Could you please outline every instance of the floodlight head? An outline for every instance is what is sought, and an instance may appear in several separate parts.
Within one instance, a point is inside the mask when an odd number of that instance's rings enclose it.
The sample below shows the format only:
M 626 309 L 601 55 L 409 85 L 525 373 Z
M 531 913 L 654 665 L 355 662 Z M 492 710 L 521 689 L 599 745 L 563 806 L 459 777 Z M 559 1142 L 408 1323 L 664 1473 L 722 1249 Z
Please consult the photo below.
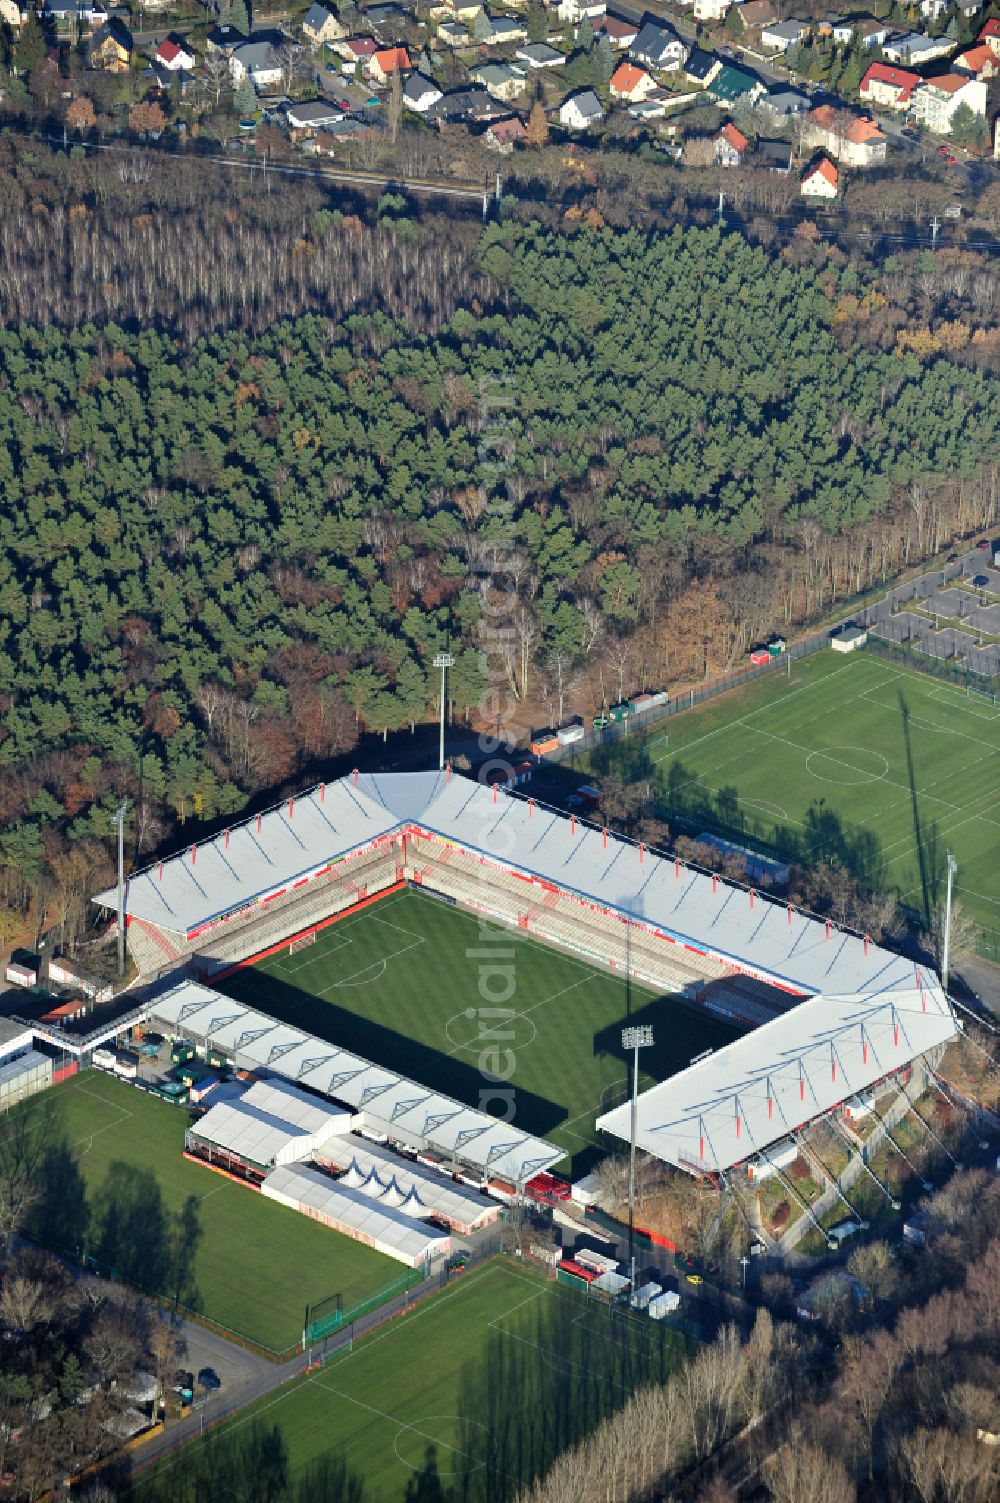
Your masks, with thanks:
M 453 666 L 455 661 L 454 656 L 449 653 L 438 653 L 433 660 L 433 666 L 440 668 L 449 668 Z
M 954 875 L 958 870 L 957 862 L 951 851 L 946 852 L 948 870 Z
M 122 824 L 129 807 L 128 799 L 124 799 L 111 817 L 111 822 L 116 825 Z
M 622 1044 L 625 1049 L 636 1049 L 654 1044 L 652 1025 L 642 1025 L 640 1026 L 627 1027 L 622 1030 Z

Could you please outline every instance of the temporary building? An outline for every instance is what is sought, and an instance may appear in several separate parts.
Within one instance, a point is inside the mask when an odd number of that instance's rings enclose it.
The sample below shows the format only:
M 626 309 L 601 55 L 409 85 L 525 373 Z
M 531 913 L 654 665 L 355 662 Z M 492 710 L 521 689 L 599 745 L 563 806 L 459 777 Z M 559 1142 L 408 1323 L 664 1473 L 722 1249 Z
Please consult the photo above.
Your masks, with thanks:
M 403 1157 L 384 1146 L 353 1138 L 328 1145 L 325 1157 L 337 1162 L 334 1156 L 338 1148 L 345 1154 L 350 1154 L 352 1164 L 361 1175 L 379 1172 L 384 1184 L 395 1184 L 404 1197 L 399 1204 L 406 1215 L 422 1217 L 434 1216 L 456 1231 L 467 1235 L 496 1221 L 502 1212 L 497 1202 L 458 1184 L 451 1178 Z M 344 1183 L 347 1175 L 342 1175 L 338 1183 Z
M 261 1185 L 261 1194 L 413 1268 L 450 1252 L 450 1239 L 447 1234 L 416 1221 L 399 1210 L 369 1199 L 358 1190 L 344 1187 L 342 1183 L 315 1169 L 300 1167 L 281 1167 L 274 1170 Z
M 314 1102 L 287 1084 L 276 1090 L 267 1082 L 259 1082 L 250 1087 L 240 1098 L 215 1104 L 188 1132 L 189 1147 L 223 1150 L 226 1155 L 255 1168 L 269 1168 L 309 1159 L 332 1138 L 348 1131 L 352 1120 L 351 1113 L 321 1102 Z

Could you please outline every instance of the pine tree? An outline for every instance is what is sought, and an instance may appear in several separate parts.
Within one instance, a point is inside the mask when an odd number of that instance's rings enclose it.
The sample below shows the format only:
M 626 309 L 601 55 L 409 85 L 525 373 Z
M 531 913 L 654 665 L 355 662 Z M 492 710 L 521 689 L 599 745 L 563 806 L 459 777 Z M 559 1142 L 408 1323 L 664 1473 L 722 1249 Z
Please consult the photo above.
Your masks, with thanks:
M 595 35 L 591 21 L 585 17 L 581 23 L 577 33 L 576 42 L 577 50 L 589 55 L 595 44 Z
M 597 44 L 595 64 L 595 83 L 597 87 L 603 89 L 607 87 L 614 71 L 614 59 L 610 39 L 606 34 L 602 34 Z
M 14 64 L 19 75 L 29 75 L 39 64 L 46 55 L 46 41 L 43 29 L 33 9 L 31 9 L 26 22 L 22 29 L 14 51 Z
M 250 35 L 251 27 L 250 17 L 247 0 L 233 0 L 228 23 L 243 36 L 246 37 Z
M 727 37 L 732 40 L 737 41 L 743 37 L 744 25 L 737 6 L 732 3 L 726 12 L 723 29 Z
M 249 77 L 245 74 L 237 86 L 234 95 L 234 106 L 237 113 L 241 118 L 251 116 L 257 111 L 258 103 L 256 91 Z

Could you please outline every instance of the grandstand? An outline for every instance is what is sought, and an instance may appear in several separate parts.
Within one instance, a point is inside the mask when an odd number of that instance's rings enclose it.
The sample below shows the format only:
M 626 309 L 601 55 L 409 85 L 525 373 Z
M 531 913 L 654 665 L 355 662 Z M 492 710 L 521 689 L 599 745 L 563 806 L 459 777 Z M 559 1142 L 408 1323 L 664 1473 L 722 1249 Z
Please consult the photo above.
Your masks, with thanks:
M 352 776 L 317 787 L 174 857 L 130 876 L 125 901 L 129 947 L 143 978 L 184 973 L 204 980 L 294 942 L 359 906 L 411 882 L 502 924 L 757 1029 L 704 1063 L 659 1085 L 642 1097 L 642 1146 L 699 1174 L 729 1167 L 786 1135 L 791 1124 L 821 1115 L 923 1052 L 938 1048 L 957 1030 L 951 1007 L 936 979 L 897 954 L 761 895 L 497 786 L 482 785 L 447 771 Z M 153 1000 L 148 1010 L 164 1027 L 229 1050 L 247 1069 L 261 1063 L 349 1105 L 396 1142 L 442 1150 L 488 1174 L 502 1173 L 517 1184 L 561 1156 L 549 1144 L 501 1129 L 495 1120 L 188 981 Z M 598 1119 L 606 1132 L 628 1136 L 622 1108 Z M 113 910 L 117 894 L 111 888 L 95 900 Z

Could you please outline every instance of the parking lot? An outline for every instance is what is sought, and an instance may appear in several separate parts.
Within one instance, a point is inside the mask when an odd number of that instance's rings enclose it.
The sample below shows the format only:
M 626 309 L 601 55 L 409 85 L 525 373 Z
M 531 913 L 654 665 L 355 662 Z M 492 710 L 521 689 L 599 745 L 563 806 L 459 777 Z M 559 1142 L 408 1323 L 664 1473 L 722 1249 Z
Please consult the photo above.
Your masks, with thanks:
M 948 660 L 990 679 L 1000 674 L 1000 569 L 994 568 L 992 541 L 989 550 L 972 549 L 952 562 L 896 589 L 854 618 L 876 635 L 941 661 Z M 926 613 L 941 620 L 938 626 Z

